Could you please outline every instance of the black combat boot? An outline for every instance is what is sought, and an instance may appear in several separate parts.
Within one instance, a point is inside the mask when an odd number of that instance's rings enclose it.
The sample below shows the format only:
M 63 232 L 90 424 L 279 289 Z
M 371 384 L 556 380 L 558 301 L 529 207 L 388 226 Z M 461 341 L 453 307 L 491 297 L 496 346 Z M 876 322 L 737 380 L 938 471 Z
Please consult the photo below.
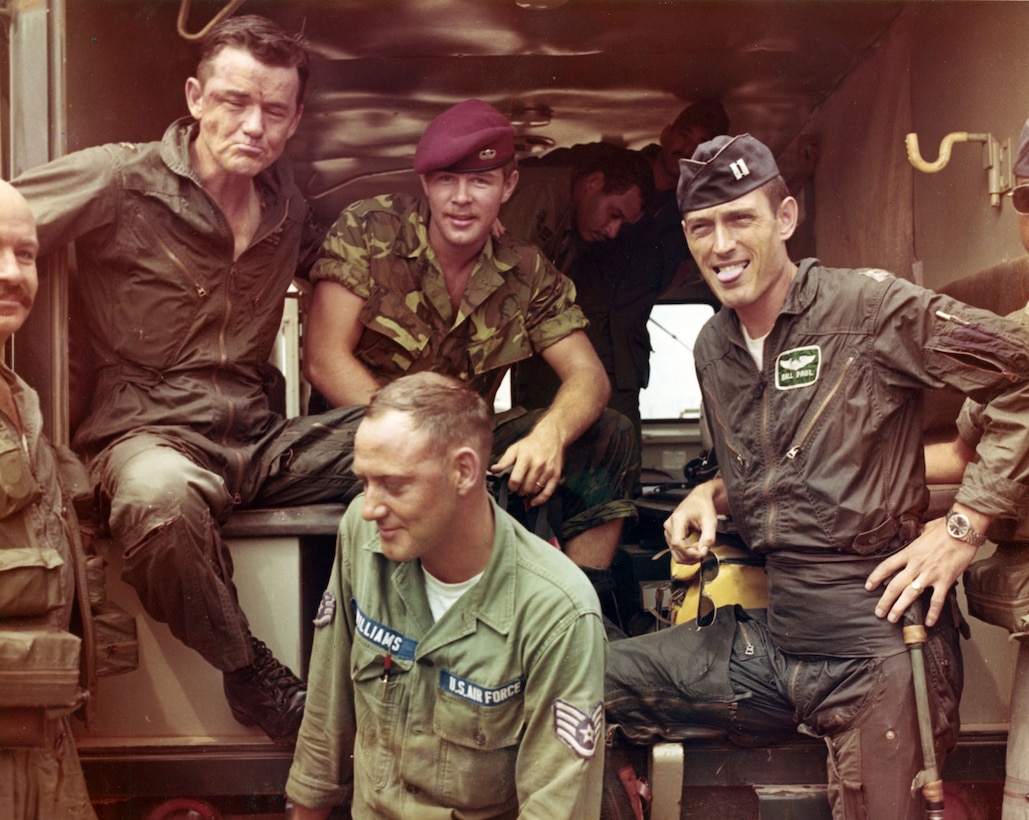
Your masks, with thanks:
M 234 718 L 245 726 L 257 726 L 278 745 L 288 748 L 294 747 L 303 715 L 306 696 L 306 685 L 287 667 L 278 662 L 264 643 L 251 636 L 255 659 L 251 665 L 224 674 L 224 691 Z

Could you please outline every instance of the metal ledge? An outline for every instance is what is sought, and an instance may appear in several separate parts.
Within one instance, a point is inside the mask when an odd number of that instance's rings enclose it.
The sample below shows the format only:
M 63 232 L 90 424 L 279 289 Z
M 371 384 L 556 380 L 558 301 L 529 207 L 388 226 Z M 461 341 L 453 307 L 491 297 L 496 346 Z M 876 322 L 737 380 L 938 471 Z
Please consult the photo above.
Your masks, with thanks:
M 80 747 L 79 753 L 89 792 L 94 801 L 126 797 L 208 797 L 246 795 L 282 795 L 293 753 L 268 744 L 224 745 L 141 746 L 96 748 Z
M 346 508 L 346 504 L 316 504 L 291 507 L 260 509 L 245 509 L 234 511 L 222 528 L 222 535 L 226 538 L 246 538 L 280 536 L 335 535 L 341 518 Z

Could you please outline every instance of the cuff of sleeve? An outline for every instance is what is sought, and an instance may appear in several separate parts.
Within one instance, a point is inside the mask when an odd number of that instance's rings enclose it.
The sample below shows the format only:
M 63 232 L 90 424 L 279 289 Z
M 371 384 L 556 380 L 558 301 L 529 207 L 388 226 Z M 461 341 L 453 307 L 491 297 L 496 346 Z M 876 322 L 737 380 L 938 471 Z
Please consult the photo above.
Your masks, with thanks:
M 286 784 L 285 793 L 288 798 L 295 803 L 310 809 L 324 809 L 343 805 L 350 802 L 352 795 L 352 787 L 348 786 L 326 788 L 325 784 L 311 782 L 302 776 L 297 775 L 291 771 Z
M 961 486 L 955 496 L 955 500 L 979 512 L 998 518 L 1019 518 L 1029 502 L 1029 488 L 1018 482 L 998 476 L 985 469 L 982 464 L 973 462 L 966 466 Z

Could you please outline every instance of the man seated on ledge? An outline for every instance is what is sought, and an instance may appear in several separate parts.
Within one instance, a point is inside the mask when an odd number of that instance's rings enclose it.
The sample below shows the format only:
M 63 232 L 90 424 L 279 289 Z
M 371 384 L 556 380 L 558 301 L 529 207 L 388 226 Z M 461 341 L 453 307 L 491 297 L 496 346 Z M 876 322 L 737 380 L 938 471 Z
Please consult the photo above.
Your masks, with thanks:
M 517 524 L 490 496 L 484 481 L 492 447 L 492 415 L 483 399 L 460 381 L 424 371 L 398 379 L 374 394 L 356 434 L 354 466 L 365 493 L 351 504 L 340 526 L 334 567 L 317 616 L 307 706 L 286 791 L 294 802 L 292 818 L 323 818 L 352 794 L 352 816 L 382 818 L 597 818 L 603 770 L 603 676 L 606 642 L 597 599 L 585 578 L 565 556 Z
M 190 116 L 171 124 L 160 142 L 111 144 L 84 149 L 27 172 L 14 181 L 35 212 L 43 254 L 74 242 L 78 268 L 70 278 L 82 316 L 83 346 L 96 356 L 98 370 L 88 415 L 75 431 L 74 448 L 87 459 L 112 538 L 124 554 L 123 579 L 134 587 L 146 612 L 223 674 L 223 689 L 233 716 L 244 725 L 256 725 L 281 746 L 292 746 L 303 713 L 304 685 L 251 631 L 233 582 L 231 556 L 219 529 L 235 508 L 340 501 L 353 489 L 349 448 L 359 413 L 285 419 L 270 408 L 264 378 L 290 285 L 310 264 L 322 240 L 283 153 L 301 118 L 310 62 L 300 40 L 267 18 L 246 15 L 224 19 L 205 36 L 196 73 L 184 86 Z
M 835 820 L 922 818 L 924 808 L 914 780 L 923 767 L 911 663 L 901 627 L 908 614 L 924 621 L 928 631 L 924 653 L 938 766 L 957 740 L 962 677 L 954 583 L 974 556 L 993 517 L 1024 510 L 1029 499 L 1029 465 L 1022 456 L 1029 446 L 1029 332 L 1020 325 L 874 269 L 832 270 L 809 258 L 795 265 L 785 247 L 797 224 L 797 210 L 768 148 L 750 135 L 706 141 L 681 167 L 678 200 L 691 253 L 723 308 L 700 330 L 694 356 L 711 423 L 720 476 L 693 489 L 665 523 L 665 538 L 680 562 L 697 563 L 714 544 L 718 514 L 729 515 L 749 548 L 766 556 L 768 611 L 723 606 L 701 630 L 696 622 L 612 643 L 605 692 L 609 723 L 632 743 L 683 739 L 694 726 L 720 729 L 741 746 L 771 745 L 801 733 L 824 738 L 828 749 L 829 795 Z M 947 385 L 977 399 L 988 417 L 1008 420 L 1006 424 L 987 425 L 949 515 L 919 527 L 928 502 L 922 442 L 923 389 Z M 609 769 L 605 817 L 632 816 L 620 798 L 617 760 Z
M 527 412 L 519 408 L 496 419 L 492 471 L 510 470 L 509 487 L 537 507 L 556 495 L 561 516 L 554 527 L 568 556 L 589 574 L 600 575 L 610 566 L 625 520 L 637 514 L 628 496 L 633 472 L 633 430 L 623 416 L 605 409 L 610 384 L 583 330 L 587 322 L 574 302 L 574 288 L 535 247 L 508 237 L 497 239 L 490 235 L 500 209 L 518 184 L 512 126 L 500 112 L 480 100 L 469 100 L 453 106 L 431 122 L 418 144 L 414 165 L 426 196 L 386 195 L 353 203 L 341 215 L 326 238 L 322 257 L 311 271 L 315 285 L 305 337 L 305 376 L 333 406 L 365 405 L 377 388 L 410 371 L 433 370 L 465 380 L 490 401 L 508 367 L 533 355 L 541 355 L 560 377 L 562 385 L 548 409 Z

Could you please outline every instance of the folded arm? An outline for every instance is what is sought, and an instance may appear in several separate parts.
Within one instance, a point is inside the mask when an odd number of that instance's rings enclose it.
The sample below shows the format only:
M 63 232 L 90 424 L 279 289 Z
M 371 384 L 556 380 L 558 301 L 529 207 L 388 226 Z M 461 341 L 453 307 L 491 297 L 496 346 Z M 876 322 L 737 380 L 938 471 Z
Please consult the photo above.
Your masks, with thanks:
M 356 356 L 355 352 L 363 331 L 360 315 L 364 300 L 342 284 L 329 280 L 323 280 L 316 283 L 309 308 L 304 338 L 304 376 L 333 406 L 365 405 L 380 385 L 371 372 Z

